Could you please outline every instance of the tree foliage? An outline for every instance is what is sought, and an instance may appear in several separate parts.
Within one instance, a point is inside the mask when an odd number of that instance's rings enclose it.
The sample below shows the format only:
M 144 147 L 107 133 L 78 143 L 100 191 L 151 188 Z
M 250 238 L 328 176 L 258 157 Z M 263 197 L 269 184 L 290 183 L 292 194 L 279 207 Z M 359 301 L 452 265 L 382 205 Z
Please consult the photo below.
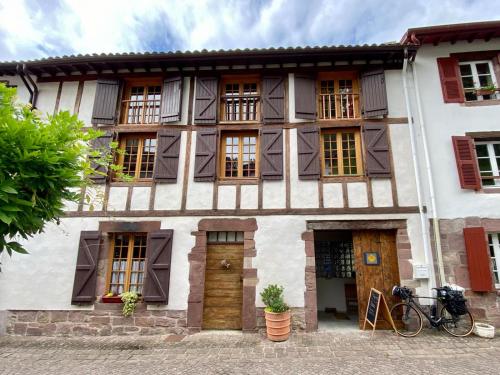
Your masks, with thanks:
M 77 117 L 66 112 L 61 112 L 44 120 L 38 111 L 32 111 L 29 106 L 20 104 L 15 101 L 16 90 L 0 84 L 0 254 L 5 250 L 11 255 L 13 251 L 23 253 L 27 252 L 17 240 L 19 236 L 25 239 L 43 230 L 45 224 L 49 222 L 58 222 L 63 214 L 65 201 L 79 202 L 80 196 L 80 188 L 91 183 L 89 177 L 93 172 L 88 159 L 89 153 L 88 142 L 101 134 L 96 130 L 83 130 L 83 124 Z M 110 155 L 99 156 L 94 155 L 96 163 L 107 163 Z

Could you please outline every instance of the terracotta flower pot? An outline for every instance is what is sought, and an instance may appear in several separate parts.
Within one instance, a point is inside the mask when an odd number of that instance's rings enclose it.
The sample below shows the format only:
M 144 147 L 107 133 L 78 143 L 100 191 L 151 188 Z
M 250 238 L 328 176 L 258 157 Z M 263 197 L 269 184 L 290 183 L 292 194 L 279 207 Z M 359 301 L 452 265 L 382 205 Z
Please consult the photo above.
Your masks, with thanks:
M 267 336 L 269 340 L 274 341 L 284 341 L 289 338 L 291 322 L 291 315 L 290 310 L 282 313 L 277 313 L 269 312 L 265 311 L 265 315 L 267 332 Z

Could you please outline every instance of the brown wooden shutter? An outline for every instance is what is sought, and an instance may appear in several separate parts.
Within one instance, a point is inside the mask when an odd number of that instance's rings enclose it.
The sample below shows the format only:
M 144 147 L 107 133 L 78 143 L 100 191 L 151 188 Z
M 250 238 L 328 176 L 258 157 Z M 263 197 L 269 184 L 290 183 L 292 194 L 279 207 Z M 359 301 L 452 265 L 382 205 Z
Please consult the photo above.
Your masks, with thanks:
M 316 119 L 316 81 L 314 77 L 310 76 L 306 76 L 296 75 L 294 80 L 295 100 L 295 117 L 301 119 Z
M 194 181 L 215 181 L 216 175 L 216 163 L 217 141 L 217 133 L 216 129 L 212 129 L 206 130 L 197 131 L 195 159 Z
M 117 123 L 117 105 L 120 89 L 120 81 L 116 80 L 98 80 L 97 85 L 91 122 L 93 124 L 112 125 Z
M 182 93 L 182 77 L 178 77 L 170 78 L 164 80 L 163 85 L 162 91 L 161 104 L 160 121 L 162 124 L 171 122 L 180 121 L 181 117 Z
M 437 58 L 438 67 L 443 97 L 445 103 L 460 103 L 464 102 L 464 94 L 462 86 L 461 79 L 458 62 L 457 58 L 451 57 L 446 58 Z
M 497 83 L 497 85 L 500 84 L 500 53 L 499 53 L 492 59 L 493 61 L 493 69 L 496 77 Z
M 72 304 L 89 303 L 93 303 L 96 297 L 97 266 L 100 238 L 100 232 L 96 231 L 82 231 L 80 236 L 76 267 L 72 297 Z
M 264 180 L 283 180 L 283 130 L 280 128 L 264 128 L 261 133 L 261 157 L 260 161 L 261 177 Z
M 285 120 L 285 78 L 281 76 L 282 77 L 263 77 L 262 84 L 262 118 L 264 123 L 283 123 Z
M 319 140 L 320 141 L 319 127 L 301 127 L 297 129 L 298 169 L 299 179 L 304 180 L 316 180 L 320 178 L 320 160 L 319 156 L 320 152 Z
M 158 182 L 169 183 L 176 183 L 177 179 L 179 156 L 181 137 L 181 131 L 172 129 L 161 129 L 158 133 L 158 139 L 154 175 L 154 180 Z
M 217 100 L 218 80 L 214 77 L 197 77 L 196 81 L 195 112 L 195 117 L 194 119 L 196 124 L 216 124 L 217 108 Z
M 469 275 L 471 288 L 473 291 L 480 292 L 485 292 L 492 291 L 493 287 L 491 265 L 491 260 L 488 253 L 488 246 L 486 242 L 486 234 L 483 227 L 471 227 L 463 229 L 465 243 L 467 255 Z
M 388 108 L 384 69 L 377 69 L 375 70 L 369 71 L 362 73 L 361 78 L 362 99 L 363 109 L 363 117 L 368 118 L 382 116 L 388 114 Z
M 387 132 L 387 124 L 382 124 L 374 123 L 372 124 L 364 124 L 363 129 L 363 139 L 365 146 L 365 167 L 367 176 L 376 178 L 391 177 L 390 153 Z
M 472 138 L 467 136 L 452 136 L 452 140 L 460 183 L 462 189 L 470 189 L 477 190 L 481 189 L 481 181 L 474 146 L 474 142 Z
M 91 141 L 91 149 L 96 150 L 100 152 L 100 154 L 109 154 L 111 151 L 110 144 L 113 139 L 113 134 L 110 132 L 106 132 L 106 134 Z M 107 180 L 108 168 L 107 166 L 97 164 L 91 159 L 97 159 L 98 157 L 94 158 L 90 157 L 91 162 L 91 166 L 97 173 L 91 174 L 90 178 L 94 183 L 99 184 L 105 184 Z
M 149 233 L 147 240 L 146 258 L 147 266 L 144 290 L 144 301 L 148 303 L 155 303 L 168 304 L 168 299 L 172 248 L 173 234 L 173 230 L 157 230 L 159 231 Z

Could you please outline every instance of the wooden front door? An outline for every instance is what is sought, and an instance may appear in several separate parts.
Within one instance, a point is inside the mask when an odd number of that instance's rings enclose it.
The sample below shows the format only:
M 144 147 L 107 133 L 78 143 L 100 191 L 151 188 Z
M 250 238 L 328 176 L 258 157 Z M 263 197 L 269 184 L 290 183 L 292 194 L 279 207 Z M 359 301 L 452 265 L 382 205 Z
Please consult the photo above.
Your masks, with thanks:
M 396 231 L 386 230 L 368 230 L 364 231 L 352 231 L 355 260 L 356 278 L 359 312 L 359 324 L 361 329 L 365 316 L 367 304 L 371 288 L 377 289 L 383 293 L 390 308 L 395 301 L 392 296 L 392 287 L 400 283 L 396 243 Z M 379 265 L 369 265 L 365 264 L 364 255 L 367 252 L 374 252 L 378 254 L 380 261 Z M 382 321 L 384 317 L 379 314 L 380 320 L 377 324 L 377 328 L 390 329 L 389 323 Z
M 208 244 L 207 249 L 204 297 L 203 320 L 203 329 L 241 329 L 242 325 L 243 265 L 243 244 L 239 243 L 233 243 L 231 244 Z

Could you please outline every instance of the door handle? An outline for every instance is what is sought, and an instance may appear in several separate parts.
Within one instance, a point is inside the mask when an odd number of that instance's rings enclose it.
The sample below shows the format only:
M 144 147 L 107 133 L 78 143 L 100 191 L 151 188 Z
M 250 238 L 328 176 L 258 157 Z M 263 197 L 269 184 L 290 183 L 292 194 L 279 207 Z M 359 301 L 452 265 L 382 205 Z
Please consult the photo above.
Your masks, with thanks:
M 229 270 L 231 266 L 231 264 L 225 259 L 223 259 L 220 263 L 222 267 L 223 268 L 227 270 Z

